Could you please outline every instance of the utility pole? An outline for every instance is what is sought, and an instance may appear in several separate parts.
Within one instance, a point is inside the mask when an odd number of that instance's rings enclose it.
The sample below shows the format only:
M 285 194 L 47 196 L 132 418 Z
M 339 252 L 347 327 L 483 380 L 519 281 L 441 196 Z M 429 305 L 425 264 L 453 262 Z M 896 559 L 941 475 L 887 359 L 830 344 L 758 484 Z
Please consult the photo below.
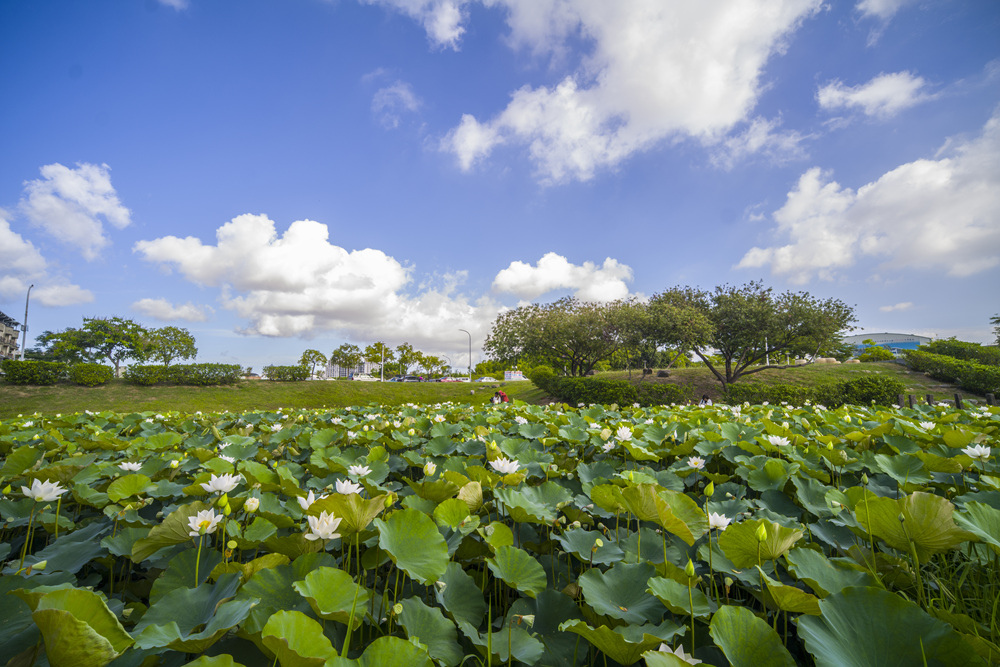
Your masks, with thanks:
M 25 350 L 26 346 L 26 336 L 28 329 L 27 321 L 28 315 L 28 307 L 30 299 L 30 292 L 33 287 L 33 284 L 29 286 L 27 293 L 24 320 L 22 324 L 22 341 L 20 355 L 20 360 L 24 361 Z
M 469 340 L 469 346 L 468 369 L 468 373 L 469 381 L 472 382 L 471 363 L 471 358 L 472 344 L 471 335 L 468 331 L 463 329 L 458 330 L 467 333 Z

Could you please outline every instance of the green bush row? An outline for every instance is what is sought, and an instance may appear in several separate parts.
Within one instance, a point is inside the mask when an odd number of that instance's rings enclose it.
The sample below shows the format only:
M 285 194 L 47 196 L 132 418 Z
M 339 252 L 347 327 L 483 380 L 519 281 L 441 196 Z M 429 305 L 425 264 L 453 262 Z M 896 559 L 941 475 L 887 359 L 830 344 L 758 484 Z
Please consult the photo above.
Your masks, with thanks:
M 123 377 L 128 382 L 139 385 L 148 386 L 158 384 L 171 384 L 189 386 L 210 386 L 237 383 L 242 376 L 243 370 L 241 366 L 234 364 L 197 363 L 195 364 L 180 364 L 168 366 L 158 365 L 132 365 L 127 368 Z
M 114 377 L 114 369 L 110 366 L 99 364 L 82 363 L 71 366 L 69 370 L 69 380 L 75 384 L 90 387 L 106 384 Z
M 907 393 L 905 384 L 896 378 L 873 374 L 871 375 L 818 386 L 812 388 L 783 384 L 766 384 L 747 382 L 734 383 L 727 386 L 724 401 L 734 404 L 746 402 L 754 404 L 785 402 L 792 405 L 802 405 L 807 401 L 823 404 L 828 407 L 837 407 L 844 404 L 863 405 L 875 404 L 886 406 L 898 403 L 898 395 Z
M 955 384 L 967 391 L 982 395 L 989 393 L 1000 394 L 1000 366 L 988 365 L 918 350 L 905 351 L 906 362 L 913 370 L 926 373 L 936 379 Z
M 551 368 L 540 366 L 527 372 L 527 377 L 537 386 L 548 394 L 561 401 L 571 404 L 608 404 L 629 405 L 637 403 L 644 406 L 681 403 L 691 398 L 692 392 L 691 388 L 677 385 L 656 383 L 643 383 L 636 385 L 624 380 L 617 380 L 589 377 L 565 377 L 557 375 Z
M 920 351 L 928 353 L 946 356 L 990 366 L 1000 366 L 1000 347 L 986 347 L 976 343 L 961 341 L 952 338 L 937 340 L 920 347 Z
M 66 376 L 67 370 L 67 364 L 59 362 L 25 361 L 14 360 L 4 360 L 0 366 L 3 371 L 5 381 L 10 384 L 29 385 L 53 385 Z
M 266 366 L 263 370 L 263 374 L 268 380 L 275 381 L 303 381 L 308 379 L 309 375 L 309 368 L 305 366 Z

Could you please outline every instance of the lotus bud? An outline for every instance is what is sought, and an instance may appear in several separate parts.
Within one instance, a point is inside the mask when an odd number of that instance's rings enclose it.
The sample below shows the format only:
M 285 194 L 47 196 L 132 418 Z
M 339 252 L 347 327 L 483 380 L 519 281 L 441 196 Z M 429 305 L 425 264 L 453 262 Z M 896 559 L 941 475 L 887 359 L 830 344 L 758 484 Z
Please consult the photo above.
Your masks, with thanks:
M 714 483 L 710 481 L 706 487 L 704 492 L 706 497 L 713 497 L 715 489 L 714 487 Z
M 392 507 L 393 503 L 392 494 L 387 494 L 384 503 L 384 505 L 387 509 Z
M 830 442 L 829 444 L 828 442 L 827 448 L 829 451 L 833 451 L 834 450 L 834 446 L 832 442 Z
M 901 513 L 900 513 L 897 518 L 900 523 L 906 522 L 905 521 L 905 516 Z
M 228 508 L 229 504 L 228 495 L 224 494 L 218 498 L 217 505 L 223 508 Z
M 862 484 L 866 486 L 869 484 L 869 479 L 866 473 L 863 473 L 861 477 Z
M 447 585 L 445 582 L 439 580 L 434 582 L 435 586 L 437 587 L 438 591 L 442 592 L 446 589 Z
M 428 461 L 423 467 L 423 471 L 426 476 L 432 476 L 435 474 L 437 466 L 434 462 Z
M 398 616 L 403 610 L 403 606 L 401 603 L 397 603 L 393 606 L 392 611 L 393 616 Z
M 693 579 L 695 576 L 695 570 L 694 565 L 690 557 L 684 569 L 685 573 L 689 579 Z
M 595 543 L 595 549 L 598 548 L 603 547 L 604 543 L 600 538 L 596 538 Z
M 756 537 L 759 542 L 763 542 L 767 540 L 768 534 L 766 524 L 762 523 L 756 531 Z
M 47 566 L 47 560 L 42 560 L 30 566 L 30 569 L 37 571 L 44 571 Z
M 180 460 L 175 459 L 170 462 L 170 467 L 175 469 L 179 467 L 180 463 Z
M 229 540 L 226 545 L 228 549 L 233 550 L 231 549 L 236 549 L 238 545 L 236 541 L 234 540 Z
M 245 502 L 243 507 L 246 512 L 251 513 L 255 512 L 259 507 L 260 502 L 259 498 L 255 497 L 249 497 Z

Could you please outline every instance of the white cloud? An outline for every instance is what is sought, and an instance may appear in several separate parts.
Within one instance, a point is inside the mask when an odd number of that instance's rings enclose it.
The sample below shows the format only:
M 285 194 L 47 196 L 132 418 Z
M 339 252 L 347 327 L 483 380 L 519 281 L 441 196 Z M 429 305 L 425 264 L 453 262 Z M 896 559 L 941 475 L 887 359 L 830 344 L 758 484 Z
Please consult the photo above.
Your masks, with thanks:
M 458 328 L 468 329 L 481 341 L 501 306 L 487 297 L 475 300 L 453 293 L 462 276 L 446 276 L 444 287 L 424 289 L 415 294 L 406 293 L 412 270 L 379 250 L 368 249 L 349 251 L 329 242 L 327 225 L 307 220 L 293 222 L 282 236 L 277 233 L 274 222 L 262 215 L 241 215 L 217 229 L 215 245 L 207 245 L 197 238 L 164 237 L 136 243 L 134 250 L 146 260 L 177 269 L 187 280 L 200 285 L 218 287 L 222 304 L 249 322 L 243 333 L 271 336 L 311 336 L 334 330 L 359 340 L 408 341 L 428 349 L 452 338 Z
M 879 312 L 899 312 L 911 309 L 913 306 L 913 302 L 901 302 L 894 305 L 883 306 L 879 307 Z
M 202 322 L 208 320 L 208 313 L 211 309 L 204 306 L 199 306 L 188 302 L 182 305 L 175 306 L 165 299 L 144 298 L 131 304 L 135 310 L 149 317 L 163 321 L 174 321 L 179 320 L 191 322 Z
M 628 157 L 669 140 L 692 138 L 711 146 L 720 142 L 735 128 L 748 121 L 763 87 L 760 77 L 768 60 L 784 48 L 784 40 L 802 21 L 820 9 L 821 0 L 738 0 L 726 3 L 667 3 L 662 0 L 636 0 L 626 3 L 579 0 L 487 0 L 486 4 L 507 9 L 511 44 L 562 58 L 568 42 L 583 37 L 592 50 L 576 63 L 576 71 L 552 86 L 522 87 L 513 93 L 509 105 L 492 119 L 480 120 L 467 114 L 442 142 L 442 148 L 455 154 L 462 169 L 468 169 L 503 144 L 526 144 L 543 182 L 590 179 L 598 169 L 613 168 Z
M 462 8 L 469 0 L 360 0 L 365 4 L 380 5 L 395 8 L 421 23 L 434 45 L 441 48 L 449 48 L 457 50 L 459 42 L 466 29 L 461 25 L 465 18 Z
M 179 11 L 185 9 L 189 6 L 189 0 L 159 0 L 160 3 L 167 6 Z
M 392 84 L 380 89 L 374 94 L 371 107 L 373 112 L 385 128 L 397 128 L 400 123 L 402 114 L 416 112 L 421 107 L 421 102 L 408 83 L 401 81 L 396 81 Z
M 1000 113 L 987 122 L 981 135 L 954 148 L 950 156 L 934 160 L 923 159 L 901 165 L 855 191 L 844 187 L 818 168 L 809 169 L 790 193 L 784 206 L 774 213 L 777 234 L 789 238 L 789 244 L 764 248 L 754 247 L 740 261 L 737 268 L 757 268 L 769 265 L 773 274 L 787 276 L 792 282 L 805 283 L 815 276 L 827 280 L 862 257 L 882 258 L 884 269 L 907 269 L 941 271 L 956 277 L 969 276 L 1000 265 L 1000 133 Z
M 631 281 L 633 276 L 632 268 L 608 257 L 600 267 L 591 262 L 585 262 L 581 265 L 573 265 L 564 257 L 550 251 L 542 257 L 535 266 L 519 261 L 515 261 L 498 273 L 493 283 L 493 289 L 498 292 L 511 293 L 522 299 L 530 300 L 554 290 L 573 290 L 578 298 L 587 301 L 610 301 L 629 296 L 629 290 L 625 281 Z
M 96 258 L 100 250 L 110 244 L 100 218 L 120 230 L 130 224 L 130 211 L 121 204 L 110 180 L 110 168 L 106 165 L 79 163 L 75 170 L 58 163 L 44 166 L 40 169 L 43 179 L 25 182 L 25 196 L 20 203 L 20 209 L 34 225 L 39 226 L 56 239 L 77 247 L 82 255 L 89 260 Z
M 0 209 L 0 296 L 7 298 L 26 296 L 29 286 L 34 284 L 35 288 L 32 293 L 32 299 L 45 306 L 57 306 L 91 302 L 94 298 L 92 293 L 59 277 L 50 277 L 48 263 L 34 245 L 12 229 L 6 212 Z
M 742 133 L 728 137 L 714 148 L 711 160 L 716 166 L 726 169 L 731 169 L 737 164 L 754 155 L 761 155 L 778 164 L 794 160 L 800 160 L 806 158 L 806 152 L 802 145 L 806 137 L 795 131 L 776 131 L 781 121 L 754 118 Z
M 909 4 L 915 4 L 917 0 L 862 0 L 856 4 L 856 8 L 865 16 L 878 18 L 884 20 L 888 20 L 897 13 L 900 9 Z
M 821 108 L 828 110 L 847 108 L 859 108 L 867 115 L 885 119 L 932 97 L 924 92 L 927 81 L 906 71 L 896 73 L 881 74 L 868 82 L 854 87 L 846 86 L 841 81 L 834 81 L 819 89 L 816 98 Z

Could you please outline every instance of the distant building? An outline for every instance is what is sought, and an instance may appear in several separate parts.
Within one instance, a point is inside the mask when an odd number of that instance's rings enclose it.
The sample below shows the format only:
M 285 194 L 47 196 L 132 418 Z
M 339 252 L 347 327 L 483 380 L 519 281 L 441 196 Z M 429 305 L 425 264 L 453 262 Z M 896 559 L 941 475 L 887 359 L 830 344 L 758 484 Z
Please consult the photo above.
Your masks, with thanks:
M 19 352 L 18 339 L 20 332 L 20 324 L 0 311 L 0 359 L 13 359 L 17 357 Z
M 844 342 L 855 345 L 856 353 L 862 352 L 869 346 L 862 341 L 873 340 L 877 346 L 885 348 L 897 355 L 903 351 L 917 349 L 920 345 L 929 344 L 933 339 L 929 337 L 900 333 L 870 333 L 848 336 L 844 337 Z
M 354 367 L 343 367 L 336 364 L 327 364 L 325 371 L 325 378 L 343 378 L 350 377 L 356 374 L 370 374 L 375 376 L 379 375 L 379 364 L 365 361 Z M 386 377 L 390 377 L 395 374 L 395 367 L 392 365 L 386 365 Z

